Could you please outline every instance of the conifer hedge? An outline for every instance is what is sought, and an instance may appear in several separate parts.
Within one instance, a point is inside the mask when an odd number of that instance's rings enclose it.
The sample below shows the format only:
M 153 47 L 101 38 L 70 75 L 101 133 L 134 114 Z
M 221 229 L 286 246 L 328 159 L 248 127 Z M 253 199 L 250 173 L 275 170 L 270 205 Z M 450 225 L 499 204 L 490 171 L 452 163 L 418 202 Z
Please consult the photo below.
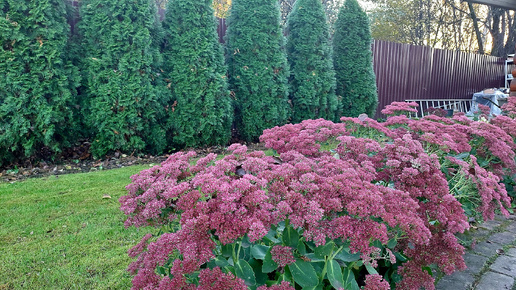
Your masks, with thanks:
M 343 115 L 346 116 L 355 117 L 362 113 L 366 113 L 369 117 L 374 117 L 378 102 L 376 82 L 373 68 L 371 46 L 372 41 L 368 17 L 356 0 L 346 0 L 344 4 L 339 11 L 338 18 L 335 24 L 335 32 L 333 41 L 334 45 L 334 66 L 336 73 L 337 85 L 336 94 L 342 97 Z
M 323 118 L 337 122 L 340 117 L 338 110 L 338 100 L 335 94 L 336 79 L 333 67 L 332 46 L 329 40 L 329 29 L 323 5 L 320 0 L 297 0 L 288 18 L 287 25 L 288 34 L 287 39 L 287 52 L 291 71 L 290 78 L 290 96 L 293 106 L 292 122 L 297 123 L 309 119 Z
M 162 95 L 156 85 L 158 77 L 154 70 L 159 64 L 159 48 L 156 19 L 156 8 L 154 0 L 82 0 L 81 5 L 81 32 L 83 40 L 84 52 L 82 70 L 85 80 L 87 102 L 85 118 L 93 136 L 91 149 L 95 156 L 101 157 L 109 152 L 117 150 L 130 153 L 147 152 L 158 154 L 165 149 L 166 144 L 164 120 L 167 101 L 166 95 Z
M 234 0 L 227 22 L 228 28 L 226 35 L 226 52 L 228 67 L 230 89 L 235 99 L 235 122 L 241 136 L 248 141 L 256 141 L 265 129 L 286 123 L 289 117 L 288 92 L 288 80 L 289 72 L 284 43 L 284 38 L 280 24 L 280 12 L 278 0 Z
M 176 147 L 192 147 L 205 145 L 224 144 L 228 142 L 231 136 L 231 127 L 233 116 L 233 110 L 227 87 L 226 70 L 222 48 L 218 41 L 217 26 L 211 0 L 169 0 L 163 25 L 165 32 L 165 37 L 162 48 L 166 80 L 170 89 L 172 106 L 169 111 L 170 117 L 169 122 L 172 129 L 173 143 Z
M 74 86 L 73 73 L 65 58 L 69 27 L 66 21 L 64 1 L 56 0 L 1 0 L 0 6 L 0 165 L 12 161 L 17 158 L 25 158 L 39 153 L 44 147 L 56 153 L 73 139 L 73 98 L 71 92 Z

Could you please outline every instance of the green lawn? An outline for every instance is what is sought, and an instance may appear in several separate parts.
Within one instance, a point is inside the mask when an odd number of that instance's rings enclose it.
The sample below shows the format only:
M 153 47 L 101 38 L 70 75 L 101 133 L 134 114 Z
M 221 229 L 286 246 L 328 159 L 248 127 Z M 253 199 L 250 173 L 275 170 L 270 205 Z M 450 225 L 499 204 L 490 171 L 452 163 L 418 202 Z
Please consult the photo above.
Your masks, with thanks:
M 126 289 L 130 287 L 131 276 L 125 271 L 132 259 L 127 256 L 127 250 L 138 242 L 147 232 L 157 232 L 153 229 L 124 229 L 123 222 L 126 218 L 119 209 L 118 198 L 126 193 L 124 188 L 130 181 L 129 176 L 149 167 L 146 165 L 105 171 L 32 179 L 21 182 L 0 184 L 0 289 Z M 108 194 L 111 198 L 102 198 Z

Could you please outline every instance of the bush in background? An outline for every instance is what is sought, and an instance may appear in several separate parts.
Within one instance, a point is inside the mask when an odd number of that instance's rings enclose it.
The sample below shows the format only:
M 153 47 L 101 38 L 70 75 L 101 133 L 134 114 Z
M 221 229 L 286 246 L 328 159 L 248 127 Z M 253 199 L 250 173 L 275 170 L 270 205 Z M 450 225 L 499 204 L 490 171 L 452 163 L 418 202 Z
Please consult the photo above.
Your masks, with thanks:
M 290 68 L 290 97 L 293 107 L 292 122 L 296 123 L 304 120 L 322 118 L 335 121 L 339 121 L 339 103 L 335 93 L 336 80 L 333 65 L 332 47 L 329 38 L 329 29 L 323 5 L 320 0 L 299 0 L 295 2 L 292 12 L 289 15 L 287 23 L 287 51 Z
M 63 1 L 53 0 L 38 1 L 18 0 L 0 1 L 0 68 L 0 164 L 13 161 L 17 158 L 25 158 L 43 153 L 44 147 L 50 152 L 58 152 L 73 141 L 75 111 L 73 96 L 71 92 L 74 88 L 76 75 L 66 59 L 66 48 L 70 28 L 66 20 L 66 9 Z
M 342 97 L 343 116 L 356 117 L 364 112 L 371 117 L 375 114 L 378 102 L 376 83 L 372 60 L 371 45 L 372 41 L 370 33 L 369 20 L 367 15 L 362 9 L 356 0 L 346 0 L 344 4 L 339 11 L 338 18 L 335 24 L 335 32 L 333 41 L 334 49 L 334 65 L 336 73 L 337 87 L 336 92 L 338 96 Z
M 86 100 L 85 122 L 93 133 L 91 149 L 95 156 L 102 157 L 107 153 L 117 150 L 130 153 L 148 152 L 158 154 L 164 150 L 166 144 L 164 120 L 167 97 L 160 94 L 155 85 L 158 77 L 153 70 L 160 60 L 157 38 L 154 34 L 156 29 L 156 11 L 155 2 L 151 0 L 118 0 L 109 2 L 98 0 L 86 0 L 81 2 L 81 33 L 84 49 L 82 72 L 85 79 L 86 90 L 85 95 Z
M 235 0 L 232 4 L 231 11 L 227 21 L 228 27 L 226 38 L 226 51 L 228 67 L 230 88 L 235 99 L 235 122 L 241 136 L 248 141 L 256 141 L 265 129 L 286 123 L 289 116 L 288 93 L 287 80 L 289 73 L 284 44 L 284 38 L 280 24 L 280 13 L 278 1 L 272 0 Z
M 169 110 L 169 126 L 172 130 L 172 143 L 178 147 L 192 147 L 205 145 L 226 144 L 231 136 L 231 128 L 233 113 L 231 101 L 227 87 L 226 70 L 222 48 L 218 41 L 217 26 L 211 0 L 170 0 L 168 4 L 163 26 L 165 30 L 165 37 L 162 48 L 163 56 L 165 60 L 163 67 L 165 71 L 166 80 L 170 89 L 172 106 Z

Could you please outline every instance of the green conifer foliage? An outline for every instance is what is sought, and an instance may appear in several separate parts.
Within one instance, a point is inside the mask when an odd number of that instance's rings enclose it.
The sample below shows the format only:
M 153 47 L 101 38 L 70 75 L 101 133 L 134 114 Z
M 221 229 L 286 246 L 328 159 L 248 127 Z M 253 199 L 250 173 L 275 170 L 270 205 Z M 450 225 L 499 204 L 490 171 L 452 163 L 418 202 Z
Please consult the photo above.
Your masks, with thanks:
M 329 41 L 329 30 L 323 5 L 320 0 L 297 0 L 292 11 L 289 15 L 287 23 L 288 34 L 287 39 L 287 52 L 291 71 L 290 80 L 290 96 L 293 106 L 293 112 L 292 121 L 297 123 L 307 119 L 323 118 L 336 121 L 341 117 L 337 114 L 338 102 L 335 92 L 336 82 L 332 56 L 332 47 Z
M 336 94 L 342 97 L 343 115 L 353 117 L 355 117 L 362 113 L 366 113 L 370 117 L 374 116 L 378 102 L 376 82 L 372 61 L 371 43 L 372 41 L 370 33 L 369 20 L 367 15 L 362 9 L 356 0 L 346 0 L 338 14 L 338 18 L 335 24 L 335 32 L 333 41 L 334 45 L 334 66 L 336 73 L 337 85 Z
M 64 146 L 68 146 L 71 139 L 73 117 L 71 108 L 73 100 L 70 90 L 72 85 L 68 76 L 72 74 L 65 60 L 67 40 L 69 33 L 69 26 L 66 21 L 64 2 L 59 0 L 1 0 L 0 6 L 0 164 L 12 161 L 16 158 L 23 158 L 37 154 L 45 146 L 53 152 L 57 152 Z
M 289 116 L 288 93 L 288 79 L 289 73 L 284 44 L 284 38 L 280 24 L 280 13 L 278 0 L 234 0 L 228 19 L 228 29 L 226 33 L 226 51 L 228 66 L 230 88 L 235 98 L 235 122 L 241 136 L 248 141 L 256 141 L 265 129 L 286 123 Z
M 117 150 L 130 153 L 148 152 L 157 154 L 163 151 L 166 145 L 165 128 L 162 124 L 165 113 L 166 97 L 160 94 L 154 85 L 158 79 L 154 69 L 158 60 L 159 45 L 156 41 L 156 8 L 154 0 L 83 0 L 81 4 L 81 33 L 84 51 L 82 69 L 85 80 L 87 102 L 85 115 L 86 121 L 94 135 L 91 148 L 94 155 L 100 158 L 109 152 Z
M 226 70 L 222 48 L 218 41 L 217 26 L 211 0 L 169 0 L 164 22 L 165 37 L 162 49 L 166 80 L 171 91 L 172 103 L 169 122 L 172 129 L 173 142 L 176 147 L 192 147 L 205 145 L 226 144 L 231 136 L 231 127 L 233 115 L 233 111 L 227 85 Z

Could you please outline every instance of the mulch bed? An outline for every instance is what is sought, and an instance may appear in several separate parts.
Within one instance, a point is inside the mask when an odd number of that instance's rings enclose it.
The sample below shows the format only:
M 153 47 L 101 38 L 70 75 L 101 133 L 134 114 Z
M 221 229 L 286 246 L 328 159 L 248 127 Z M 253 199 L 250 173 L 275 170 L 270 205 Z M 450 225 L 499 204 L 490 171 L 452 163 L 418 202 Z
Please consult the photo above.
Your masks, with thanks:
M 100 170 L 105 170 L 143 164 L 159 164 L 168 158 L 170 154 L 155 156 L 150 155 L 136 156 L 124 154 L 117 152 L 103 159 L 93 159 L 89 150 L 89 144 L 86 140 L 71 148 L 64 150 L 62 154 L 58 157 L 56 161 L 26 160 L 12 164 L 5 168 L 0 168 L 0 182 L 14 182 L 30 178 L 44 177 L 46 176 L 88 172 Z M 226 154 L 226 147 L 215 146 L 211 147 L 186 149 L 181 151 L 196 151 L 199 157 L 205 156 L 210 153 L 221 154 Z M 262 143 L 246 144 L 250 150 L 267 150 Z

